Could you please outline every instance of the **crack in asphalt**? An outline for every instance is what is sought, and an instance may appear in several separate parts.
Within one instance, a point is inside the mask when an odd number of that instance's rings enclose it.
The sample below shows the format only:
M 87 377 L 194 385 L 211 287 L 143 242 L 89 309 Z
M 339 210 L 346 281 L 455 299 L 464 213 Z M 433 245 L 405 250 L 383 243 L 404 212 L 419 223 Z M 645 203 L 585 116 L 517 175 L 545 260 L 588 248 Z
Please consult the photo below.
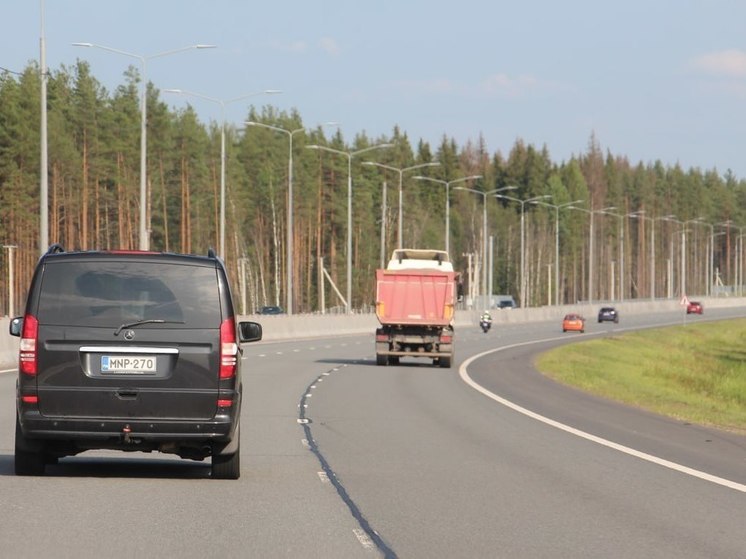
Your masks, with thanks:
M 307 401 L 314 386 L 325 377 L 340 369 L 340 367 L 335 367 L 319 375 L 305 390 L 300 400 L 298 423 L 302 426 L 309 449 L 317 458 L 323 471 L 341 499 L 363 531 L 379 551 L 383 554 L 386 559 L 396 559 L 397 555 L 373 528 L 344 486 L 337 477 L 328 461 L 319 448 L 312 434 L 312 421 L 307 415 Z

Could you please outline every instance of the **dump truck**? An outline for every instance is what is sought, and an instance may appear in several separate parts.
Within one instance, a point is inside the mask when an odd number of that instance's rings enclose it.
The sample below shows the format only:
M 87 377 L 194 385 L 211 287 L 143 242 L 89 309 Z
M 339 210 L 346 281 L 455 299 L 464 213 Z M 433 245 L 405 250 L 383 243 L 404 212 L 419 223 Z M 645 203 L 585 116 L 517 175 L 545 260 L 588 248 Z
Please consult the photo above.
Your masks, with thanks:
M 459 274 L 455 272 L 447 252 L 435 250 L 409 249 L 396 249 L 385 269 L 376 269 L 376 290 L 375 309 L 380 326 L 376 331 L 375 343 L 377 365 L 398 364 L 401 357 L 431 358 L 434 364 L 446 368 L 451 367 L 454 357 L 454 328 L 455 306 L 459 296 Z

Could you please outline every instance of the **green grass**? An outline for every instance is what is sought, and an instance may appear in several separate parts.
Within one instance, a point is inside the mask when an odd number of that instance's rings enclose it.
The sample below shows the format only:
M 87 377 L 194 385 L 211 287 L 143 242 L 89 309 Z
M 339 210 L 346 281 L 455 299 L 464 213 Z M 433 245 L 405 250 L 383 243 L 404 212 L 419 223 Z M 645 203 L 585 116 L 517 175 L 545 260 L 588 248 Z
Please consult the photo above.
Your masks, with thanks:
M 692 324 L 607 337 L 563 346 L 542 354 L 537 358 L 536 366 L 543 374 L 565 384 L 571 385 L 591 393 L 684 421 L 711 426 L 746 434 L 746 319 Z

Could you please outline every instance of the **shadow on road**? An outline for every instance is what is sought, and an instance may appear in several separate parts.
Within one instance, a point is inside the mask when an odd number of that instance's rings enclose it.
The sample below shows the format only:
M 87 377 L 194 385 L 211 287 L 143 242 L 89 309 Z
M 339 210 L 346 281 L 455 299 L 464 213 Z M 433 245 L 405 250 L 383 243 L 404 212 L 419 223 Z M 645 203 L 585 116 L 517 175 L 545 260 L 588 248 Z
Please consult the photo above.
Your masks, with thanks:
M 200 462 L 175 459 L 162 459 L 146 457 L 138 458 L 129 458 L 88 456 L 82 454 L 75 457 L 62 458 L 56 465 L 47 465 L 44 477 L 74 477 L 156 479 L 210 479 L 210 461 Z M 14 455 L 0 455 L 0 476 L 14 476 Z
M 383 368 L 408 367 L 420 368 L 437 369 L 440 367 L 432 363 L 432 359 L 426 358 L 401 358 L 400 362 L 395 365 L 379 366 Z M 315 360 L 318 363 L 323 363 L 343 365 L 355 365 L 379 367 L 376 362 L 375 358 L 367 359 L 347 359 L 341 358 L 337 359 L 333 358 Z

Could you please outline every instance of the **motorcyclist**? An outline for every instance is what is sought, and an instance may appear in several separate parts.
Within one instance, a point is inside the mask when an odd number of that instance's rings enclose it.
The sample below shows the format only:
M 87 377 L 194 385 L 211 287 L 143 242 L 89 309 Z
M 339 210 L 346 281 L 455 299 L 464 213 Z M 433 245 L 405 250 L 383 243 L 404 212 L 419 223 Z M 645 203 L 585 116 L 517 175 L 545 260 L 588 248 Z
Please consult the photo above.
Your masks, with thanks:
M 488 310 L 485 310 L 480 317 L 480 325 L 485 333 L 491 328 L 492 318 Z

